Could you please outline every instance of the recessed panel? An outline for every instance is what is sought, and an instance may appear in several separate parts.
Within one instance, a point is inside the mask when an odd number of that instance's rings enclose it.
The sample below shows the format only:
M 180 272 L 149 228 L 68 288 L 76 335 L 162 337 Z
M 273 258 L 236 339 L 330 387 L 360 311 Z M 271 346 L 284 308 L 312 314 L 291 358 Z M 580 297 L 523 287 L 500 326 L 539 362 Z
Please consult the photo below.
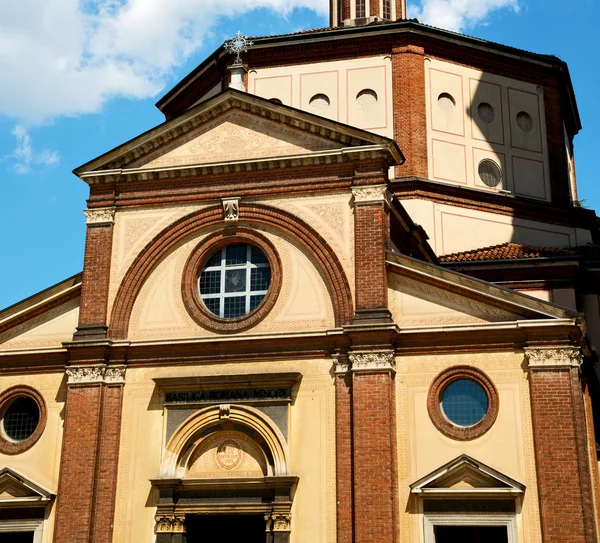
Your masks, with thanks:
M 435 179 L 455 182 L 464 184 L 467 182 L 466 165 L 466 150 L 464 145 L 457 144 L 435 140 L 433 140 L 432 145 L 433 175 Z
M 347 90 L 348 124 L 365 129 L 377 129 L 387 127 L 386 66 L 352 69 L 347 71 Z
M 255 94 L 262 97 L 287 105 L 292 105 L 292 76 L 281 76 L 279 77 L 274 77 L 256 78 L 254 81 Z
M 515 187 L 515 194 L 542 199 L 547 199 L 544 171 L 544 165 L 542 161 L 532 160 L 520 157 L 513 157 L 513 167 Z
M 470 78 L 470 84 L 471 106 L 469 114 L 471 125 L 473 138 L 491 143 L 504 144 L 503 125 L 503 110 L 500 85 L 490 83 Z
M 339 71 L 328 71 L 301 75 L 300 80 L 301 109 L 320 116 L 329 118 L 333 120 L 339 120 Z
M 510 88 L 508 90 L 511 139 L 511 147 L 540 153 L 542 152 L 540 110 L 540 99 L 538 94 L 523 91 Z
M 462 81 L 462 76 L 442 71 L 431 69 L 429 73 L 430 75 L 430 97 L 431 125 L 433 130 L 458 135 L 464 135 L 464 127 L 465 107 L 463 98 Z

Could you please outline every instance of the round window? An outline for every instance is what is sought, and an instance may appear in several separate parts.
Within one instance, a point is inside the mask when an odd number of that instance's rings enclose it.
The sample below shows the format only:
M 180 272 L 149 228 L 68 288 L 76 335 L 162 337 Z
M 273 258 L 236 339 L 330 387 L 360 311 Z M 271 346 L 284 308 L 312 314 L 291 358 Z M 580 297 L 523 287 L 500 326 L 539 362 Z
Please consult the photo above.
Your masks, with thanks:
M 232 244 L 219 249 L 207 260 L 202 269 L 199 279 L 199 288 L 201 300 L 209 311 L 216 316 L 227 319 L 235 319 L 247 315 L 259 305 L 266 295 L 271 281 L 271 271 L 267 257 L 261 250 L 254 246 L 247 244 Z
M 468 379 L 457 379 L 446 386 L 441 395 L 441 407 L 444 414 L 449 421 L 458 426 L 465 427 L 469 427 L 478 423 L 483 419 L 487 412 L 489 403 L 485 389 L 478 382 Z
M 18 397 L 11 402 L 5 409 L 2 418 L 2 428 L 6 437 L 12 441 L 19 442 L 26 440 L 34 433 L 39 423 L 40 417 L 40 411 L 38 406 L 34 399 L 30 397 Z
M 19 385 L 4 390 L 0 395 L 0 453 L 7 454 L 18 454 L 30 448 L 38 441 L 44 430 L 47 418 L 45 402 L 41 395 L 33 388 L 23 385 Z
M 478 170 L 478 174 L 480 179 L 487 187 L 494 188 L 498 186 L 501 183 L 502 179 L 501 169 L 497 163 L 490 159 L 484 159 L 479 163 Z
M 470 440 L 479 437 L 488 431 L 493 425 L 497 417 L 499 407 L 498 394 L 493 383 L 487 375 L 479 369 L 468 366 L 455 366 L 443 371 L 433 380 L 428 393 L 427 406 L 430 419 L 438 430 L 450 438 L 460 440 Z
M 495 115 L 494 109 L 491 104 L 485 102 L 481 102 L 477 108 L 478 116 L 484 123 L 489 124 L 494 121 Z

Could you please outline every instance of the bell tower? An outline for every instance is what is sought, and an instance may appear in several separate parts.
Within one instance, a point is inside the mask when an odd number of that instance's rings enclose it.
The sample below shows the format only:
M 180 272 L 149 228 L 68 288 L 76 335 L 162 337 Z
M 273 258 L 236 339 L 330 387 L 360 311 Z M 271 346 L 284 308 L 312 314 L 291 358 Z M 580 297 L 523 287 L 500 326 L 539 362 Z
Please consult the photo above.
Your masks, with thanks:
M 376 21 L 389 22 L 406 18 L 406 0 L 330 0 L 330 26 L 334 27 L 345 26 L 357 26 L 366 25 Z

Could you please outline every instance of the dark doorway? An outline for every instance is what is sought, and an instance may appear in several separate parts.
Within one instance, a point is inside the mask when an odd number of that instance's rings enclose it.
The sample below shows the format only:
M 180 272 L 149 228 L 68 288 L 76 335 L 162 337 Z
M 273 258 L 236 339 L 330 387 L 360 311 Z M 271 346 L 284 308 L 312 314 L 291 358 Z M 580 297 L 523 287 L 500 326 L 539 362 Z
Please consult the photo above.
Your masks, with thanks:
M 206 541 L 213 541 L 229 542 L 242 541 L 245 543 L 266 543 L 266 526 L 263 515 L 186 515 L 186 539 L 187 543 L 200 543 Z
M 508 543 L 507 527 L 503 526 L 434 526 L 435 539 L 436 543 Z
M 34 532 L 10 532 L 6 533 L 0 533 L 0 540 L 4 543 L 33 543 Z

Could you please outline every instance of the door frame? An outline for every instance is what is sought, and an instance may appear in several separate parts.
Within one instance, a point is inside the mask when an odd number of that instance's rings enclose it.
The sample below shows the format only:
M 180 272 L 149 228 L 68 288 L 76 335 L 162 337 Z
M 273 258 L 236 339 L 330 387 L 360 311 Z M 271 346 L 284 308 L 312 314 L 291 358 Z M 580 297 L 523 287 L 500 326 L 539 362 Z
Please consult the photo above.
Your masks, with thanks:
M 516 514 L 501 514 L 487 513 L 483 514 L 463 513 L 426 513 L 424 516 L 424 527 L 425 543 L 435 543 L 434 527 L 437 525 L 450 526 L 506 526 L 507 529 L 508 543 L 518 543 L 518 538 L 516 518 Z

